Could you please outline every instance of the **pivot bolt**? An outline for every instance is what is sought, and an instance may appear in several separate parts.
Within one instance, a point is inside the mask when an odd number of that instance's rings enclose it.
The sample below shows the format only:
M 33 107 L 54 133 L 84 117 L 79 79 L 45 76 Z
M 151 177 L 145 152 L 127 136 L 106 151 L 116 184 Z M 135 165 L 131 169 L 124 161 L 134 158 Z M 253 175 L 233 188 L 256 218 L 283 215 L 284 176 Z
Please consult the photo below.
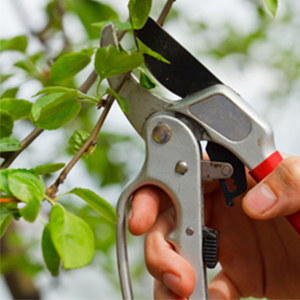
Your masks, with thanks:
M 227 176 L 228 175 L 231 173 L 231 168 L 227 165 L 228 166 L 224 166 L 222 170 L 223 175 Z
M 193 235 L 195 231 L 193 227 L 189 227 L 186 229 L 186 233 L 188 236 L 192 236 Z
M 176 172 L 183 175 L 188 171 L 188 164 L 184 161 L 179 161 L 176 165 Z
M 166 143 L 170 140 L 172 133 L 171 129 L 167 124 L 161 123 L 160 122 L 153 130 L 153 137 L 156 142 L 161 143 Z

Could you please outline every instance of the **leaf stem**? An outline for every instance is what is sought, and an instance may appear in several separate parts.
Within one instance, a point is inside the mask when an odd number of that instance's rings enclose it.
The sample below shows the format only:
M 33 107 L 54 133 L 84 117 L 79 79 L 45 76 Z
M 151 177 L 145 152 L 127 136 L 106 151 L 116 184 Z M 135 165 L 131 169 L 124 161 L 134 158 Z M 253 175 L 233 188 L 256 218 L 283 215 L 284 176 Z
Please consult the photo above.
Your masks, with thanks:
M 57 199 L 54 200 L 54 196 L 53 198 L 48 196 L 47 193 L 46 191 L 45 198 L 53 207 L 56 203 L 56 201 Z
M 71 193 L 67 192 L 64 192 L 66 193 L 58 194 L 60 195 L 56 196 L 56 201 L 60 199 L 62 197 Z
M 101 77 L 97 85 L 96 92 L 98 98 L 100 98 L 99 93 L 100 86 L 102 82 Z
M 42 224 L 46 226 L 48 224 L 47 221 L 46 221 L 41 217 L 38 215 L 37 218 Z

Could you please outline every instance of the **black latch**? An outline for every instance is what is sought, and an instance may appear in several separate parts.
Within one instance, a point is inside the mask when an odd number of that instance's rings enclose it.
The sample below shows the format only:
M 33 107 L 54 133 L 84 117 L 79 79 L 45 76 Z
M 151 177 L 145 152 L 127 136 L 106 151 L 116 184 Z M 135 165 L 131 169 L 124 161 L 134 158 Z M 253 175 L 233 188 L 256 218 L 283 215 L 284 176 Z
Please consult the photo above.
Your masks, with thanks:
M 219 246 L 219 233 L 217 230 L 209 228 L 204 226 L 203 229 L 203 259 L 208 269 L 209 268 L 214 268 L 218 262 Z

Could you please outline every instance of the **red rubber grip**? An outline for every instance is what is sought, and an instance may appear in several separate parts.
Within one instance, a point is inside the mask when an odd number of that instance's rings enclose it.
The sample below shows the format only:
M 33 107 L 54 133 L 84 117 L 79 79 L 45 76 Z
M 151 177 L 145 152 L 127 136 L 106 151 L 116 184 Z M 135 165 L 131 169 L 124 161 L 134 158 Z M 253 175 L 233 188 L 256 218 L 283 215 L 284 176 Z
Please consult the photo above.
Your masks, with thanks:
M 260 164 L 252 170 L 251 169 L 250 174 L 258 183 L 262 180 L 275 169 L 278 165 L 283 159 L 279 152 L 277 151 L 272 154 Z M 300 236 L 300 211 L 296 212 L 296 213 L 286 216 L 287 219 L 297 232 Z
M 281 155 L 278 151 L 277 151 L 272 154 L 260 164 L 250 171 L 250 175 L 257 181 L 255 182 L 259 182 L 262 180 L 270 173 L 274 170 L 283 159 Z

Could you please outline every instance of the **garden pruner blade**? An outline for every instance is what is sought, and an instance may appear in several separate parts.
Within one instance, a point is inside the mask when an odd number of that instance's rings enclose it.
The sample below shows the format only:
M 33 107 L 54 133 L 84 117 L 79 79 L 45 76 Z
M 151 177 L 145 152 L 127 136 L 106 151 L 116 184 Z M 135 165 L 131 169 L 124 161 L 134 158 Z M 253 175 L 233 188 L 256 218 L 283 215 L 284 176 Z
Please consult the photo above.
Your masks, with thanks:
M 153 20 L 149 18 L 144 27 L 139 30 L 135 30 L 135 37 L 137 38 L 149 48 L 163 56 L 170 64 L 166 63 L 146 54 L 144 55 L 145 59 L 145 64 L 154 77 L 164 86 L 176 95 L 183 97 L 194 93 L 216 84 L 222 84 L 222 82 L 184 48 L 159 25 Z

